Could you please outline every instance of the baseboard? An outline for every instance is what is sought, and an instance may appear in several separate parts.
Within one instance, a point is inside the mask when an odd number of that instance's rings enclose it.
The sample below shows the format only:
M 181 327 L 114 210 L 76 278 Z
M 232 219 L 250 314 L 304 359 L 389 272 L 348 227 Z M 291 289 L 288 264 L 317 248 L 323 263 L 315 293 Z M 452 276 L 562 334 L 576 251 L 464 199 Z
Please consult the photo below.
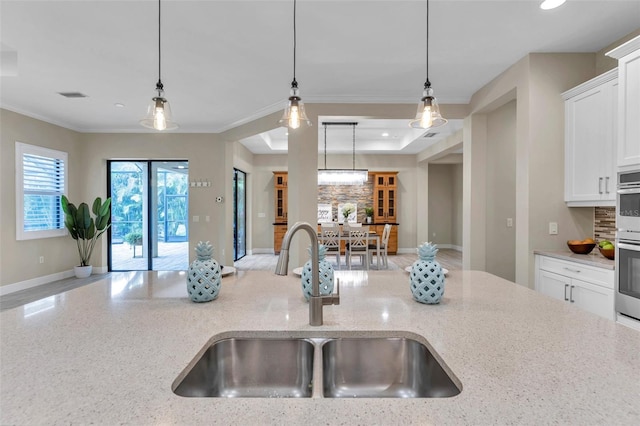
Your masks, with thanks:
M 255 248 L 251 250 L 246 253 L 250 255 L 253 254 L 275 254 L 274 249 L 272 248 Z
M 438 249 L 450 249 L 462 252 L 462 247 L 460 246 L 449 244 L 437 244 Z M 397 254 L 417 254 L 417 248 L 400 248 L 397 250 Z
M 68 270 L 61 272 L 39 277 L 7 285 L 0 286 L 0 296 L 2 296 L 41 285 L 51 282 L 72 277 L 76 275 L 73 270 Z

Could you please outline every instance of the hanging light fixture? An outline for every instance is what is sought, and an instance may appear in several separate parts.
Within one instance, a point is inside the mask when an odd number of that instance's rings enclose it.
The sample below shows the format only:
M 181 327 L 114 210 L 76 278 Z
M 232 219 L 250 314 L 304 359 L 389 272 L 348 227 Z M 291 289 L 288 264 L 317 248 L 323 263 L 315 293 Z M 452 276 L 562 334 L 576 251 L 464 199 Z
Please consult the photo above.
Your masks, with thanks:
M 368 170 L 364 169 L 355 169 L 355 129 L 358 123 L 356 122 L 324 122 L 324 169 L 318 169 L 318 185 L 363 185 L 368 179 Z M 353 146 L 352 169 L 326 169 L 326 162 L 327 140 L 327 125 L 344 125 L 352 126 L 353 130 Z
M 304 105 L 299 95 L 298 84 L 296 80 L 296 49 L 297 45 L 296 32 L 296 0 L 294 0 L 293 33 L 293 79 L 291 83 L 290 98 L 289 96 L 282 118 L 279 120 L 279 124 L 284 127 L 295 129 L 299 128 L 301 124 L 311 126 L 311 122 L 306 115 Z
M 410 127 L 415 128 L 427 129 L 440 126 L 446 124 L 448 121 L 441 116 L 438 104 L 436 99 L 433 95 L 433 91 L 429 78 L 429 0 L 427 0 L 426 17 L 426 80 L 424 86 L 423 96 L 418 105 L 417 113 L 415 119 L 409 123 Z
M 171 109 L 168 100 L 163 96 L 164 92 L 164 88 L 161 79 L 161 0 L 158 0 L 158 80 L 156 86 L 157 96 L 153 97 L 148 107 L 146 117 L 139 122 L 144 127 L 155 129 L 160 131 L 165 130 L 170 130 L 178 128 L 178 124 L 172 121 Z
M 556 8 L 560 6 L 565 3 L 566 0 L 545 0 L 541 3 L 540 8 L 544 10 L 548 10 Z

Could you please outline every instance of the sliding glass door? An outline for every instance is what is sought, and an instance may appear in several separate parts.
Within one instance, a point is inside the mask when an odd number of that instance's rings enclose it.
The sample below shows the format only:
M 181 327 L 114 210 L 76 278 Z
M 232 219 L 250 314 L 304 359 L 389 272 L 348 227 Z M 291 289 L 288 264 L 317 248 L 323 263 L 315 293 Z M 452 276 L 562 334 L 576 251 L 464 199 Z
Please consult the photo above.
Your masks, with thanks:
M 246 173 L 238 169 L 234 169 L 233 191 L 234 203 L 234 261 L 240 259 L 246 255 Z
M 112 225 L 109 232 L 109 271 L 134 270 L 186 270 L 188 266 L 188 161 L 108 161 L 109 195 L 112 199 Z

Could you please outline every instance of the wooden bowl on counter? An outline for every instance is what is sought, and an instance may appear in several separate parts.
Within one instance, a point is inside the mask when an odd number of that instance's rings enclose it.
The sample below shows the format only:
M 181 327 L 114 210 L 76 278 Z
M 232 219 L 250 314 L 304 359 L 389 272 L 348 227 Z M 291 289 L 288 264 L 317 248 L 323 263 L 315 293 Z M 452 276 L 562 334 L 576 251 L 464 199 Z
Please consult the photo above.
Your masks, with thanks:
M 569 248 L 573 253 L 580 254 L 589 254 L 593 249 L 596 245 L 596 243 L 573 243 L 567 242 L 567 244 Z
M 599 250 L 602 255 L 608 259 L 613 260 L 614 260 L 615 256 L 615 248 L 604 249 L 600 247 L 598 247 Z

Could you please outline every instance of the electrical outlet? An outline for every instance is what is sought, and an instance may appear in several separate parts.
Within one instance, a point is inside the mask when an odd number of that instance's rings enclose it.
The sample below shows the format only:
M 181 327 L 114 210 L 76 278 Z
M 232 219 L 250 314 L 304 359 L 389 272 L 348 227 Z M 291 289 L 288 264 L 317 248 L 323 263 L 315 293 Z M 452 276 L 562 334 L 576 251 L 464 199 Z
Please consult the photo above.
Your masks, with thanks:
M 513 218 L 507 218 L 506 225 L 508 227 L 513 227 Z
M 558 233 L 558 223 L 554 222 L 549 222 L 549 234 L 552 235 L 557 235 Z
M 39 263 L 42 264 L 45 262 L 44 257 L 45 256 L 40 256 L 39 259 Z

